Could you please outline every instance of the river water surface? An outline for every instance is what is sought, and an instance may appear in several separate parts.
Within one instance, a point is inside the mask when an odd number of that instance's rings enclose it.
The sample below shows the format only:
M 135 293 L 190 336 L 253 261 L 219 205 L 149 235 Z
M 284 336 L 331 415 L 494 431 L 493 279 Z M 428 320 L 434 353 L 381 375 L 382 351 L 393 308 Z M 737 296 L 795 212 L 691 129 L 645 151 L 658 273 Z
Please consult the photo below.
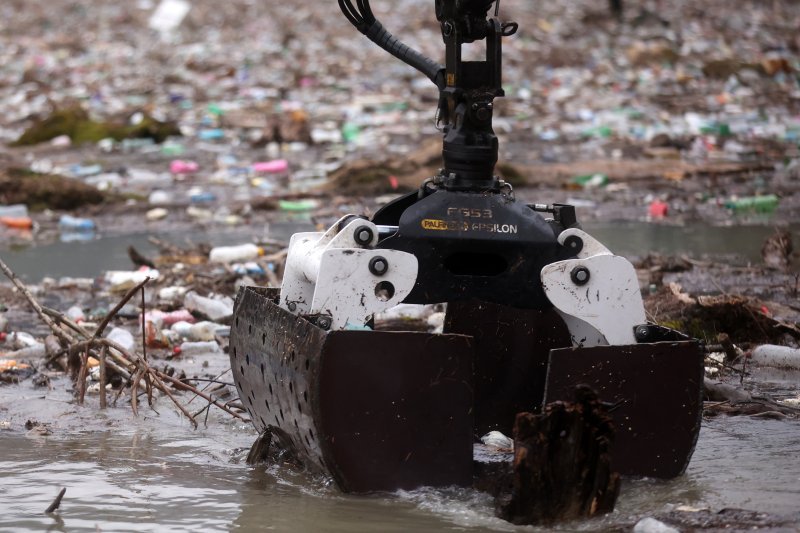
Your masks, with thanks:
M 513 526 L 494 517 L 492 497 L 467 489 L 430 489 L 366 496 L 343 495 L 324 479 L 310 477 L 285 465 L 250 467 L 243 460 L 256 435 L 252 427 L 212 415 L 207 426 L 195 431 L 165 403 L 158 405 L 159 415 L 142 406 L 140 418 L 131 416 L 129 405 L 101 412 L 95 405 L 75 406 L 67 383 L 55 383 L 52 389 L 43 391 L 25 383 L 19 386 L 0 386 L 0 529 L 11 531 L 366 531 L 518 530 Z M 800 528 L 800 424 L 795 420 L 766 420 L 742 417 L 705 420 L 696 451 L 686 474 L 672 481 L 625 479 L 616 510 L 611 516 L 562 525 L 561 530 L 603 531 L 613 527 L 628 527 L 642 517 L 684 506 L 717 510 L 735 507 L 795 517 Z M 620 254 L 641 255 L 650 251 L 731 254 L 757 262 L 761 240 L 773 230 L 768 228 L 696 230 L 698 229 L 635 225 L 586 228 Z M 47 276 L 94 276 L 109 268 L 131 268 L 124 249 L 132 243 L 146 253 L 154 252 L 144 235 L 128 235 L 81 243 L 62 243 L 3 252 L 3 259 L 32 282 Z M 800 376 L 780 374 L 778 388 L 796 395 Z M 43 512 L 63 486 L 67 491 L 58 513 L 47 515 Z M 246 235 L 203 235 L 194 239 L 227 242 Z M 27 419 L 46 423 L 48 436 L 24 427 Z M 217 365 L 227 365 L 227 355 L 218 355 Z
M 0 437 L 0 510 L 0 526 L 15 531 L 232 531 L 378 531 L 516 530 L 514 526 L 494 518 L 491 497 L 465 489 L 430 489 L 370 496 L 344 496 L 322 480 L 308 477 L 285 466 L 253 467 L 243 464 L 243 448 L 254 438 L 249 428 L 234 426 L 212 430 L 192 430 L 184 424 L 169 427 L 147 420 L 136 420 L 123 429 L 87 431 L 41 437 L 5 431 Z M 563 525 L 562 530 L 600 530 L 634 523 L 640 517 L 669 510 L 681 505 L 712 508 L 736 507 L 786 515 L 797 513 L 800 500 L 800 433 L 796 422 L 725 418 L 705 423 L 688 473 L 673 481 L 625 480 L 616 511 L 608 517 Z M 50 516 L 43 513 L 61 487 L 68 488 L 59 512 Z

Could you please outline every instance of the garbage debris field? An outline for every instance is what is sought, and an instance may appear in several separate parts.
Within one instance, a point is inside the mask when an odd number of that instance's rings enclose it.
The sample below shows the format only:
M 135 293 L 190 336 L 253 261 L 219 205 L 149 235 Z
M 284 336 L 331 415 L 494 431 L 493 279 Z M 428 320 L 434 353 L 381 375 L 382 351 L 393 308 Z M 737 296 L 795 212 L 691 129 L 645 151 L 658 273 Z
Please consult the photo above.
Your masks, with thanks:
M 0 34 L 0 100 L 6 112 L 0 118 L 0 371 L 0 431 L 42 438 L 104 423 L 82 412 L 117 412 L 110 426 L 126 424 L 120 410 L 138 418 L 158 417 L 190 428 L 221 428 L 254 436 L 246 398 L 239 398 L 230 361 L 236 299 L 243 286 L 280 287 L 286 273 L 290 239 L 275 237 L 276 225 L 325 230 L 349 212 L 370 217 L 395 196 L 416 190 L 442 167 L 441 134 L 435 126 L 436 89 L 414 69 L 392 60 L 349 28 L 336 2 L 167 1 L 103 2 L 9 0 L 0 7 L 7 23 Z M 758 261 L 731 254 L 658 254 L 644 248 L 631 257 L 648 321 L 699 340 L 704 357 L 703 426 L 738 417 L 784 423 L 800 433 L 800 233 L 800 74 L 799 5 L 789 1 L 731 3 L 713 0 L 697 5 L 679 1 L 625 2 L 623 12 L 610 11 L 605 2 L 532 2 L 504 0 L 500 14 L 519 23 L 520 32 L 504 41 L 503 97 L 494 102 L 494 128 L 501 145 L 496 171 L 520 200 L 534 204 L 572 204 L 583 222 L 678 226 L 769 226 Z M 31 279 L 6 261 L 19 249 L 137 234 L 190 234 L 196 227 L 244 236 L 222 245 L 149 237 L 152 253 L 128 247 L 129 266 L 94 277 L 64 277 L 55 263 L 45 279 Z M 656 531 L 737 527 L 793 528 L 800 517 L 751 509 L 693 508 L 677 504 L 595 522 L 596 527 Z M 372 6 L 384 25 L 414 48 L 439 61 L 442 40 L 431 0 L 405 0 Z M 404 305 L 376 314 L 366 329 L 440 334 L 445 328 L 447 305 Z M 605 467 L 575 476 L 598 491 L 580 501 L 584 517 L 613 510 L 621 479 Z M 479 489 L 500 494 L 498 469 L 510 468 L 514 439 L 489 433 L 474 452 L 494 457 Z M 592 418 L 599 441 L 592 454 L 607 454 L 605 407 L 589 394 L 572 407 L 547 409 L 553 415 Z M 34 403 L 23 407 L 9 390 L 82 407 L 57 419 L 37 419 Z M 296 458 L 275 452 L 276 435 L 261 435 L 249 458 L 298 469 Z M 497 515 L 521 524 L 525 513 L 499 497 Z M 577 422 L 517 421 L 558 434 Z M 534 432 L 525 435 L 528 461 L 536 462 Z M 547 500 L 534 485 L 530 501 Z M 302 390 L 291 391 L 301 412 Z

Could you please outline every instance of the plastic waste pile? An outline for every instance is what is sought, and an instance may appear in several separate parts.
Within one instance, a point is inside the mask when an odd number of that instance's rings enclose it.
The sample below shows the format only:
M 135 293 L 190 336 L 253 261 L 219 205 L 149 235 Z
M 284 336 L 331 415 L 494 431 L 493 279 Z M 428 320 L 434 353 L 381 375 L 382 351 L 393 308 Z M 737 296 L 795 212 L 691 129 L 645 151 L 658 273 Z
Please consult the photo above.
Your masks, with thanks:
M 192 223 L 235 225 L 247 222 L 247 207 L 266 197 L 309 193 L 349 161 L 403 158 L 436 132 L 430 125 L 430 87 L 406 66 L 383 60 L 379 51 L 339 37 L 337 6 L 303 2 L 267 6 L 242 0 L 219 4 L 179 1 L 105 3 L 88 10 L 34 0 L 6 15 L 14 22 L 0 38 L 0 56 L 5 67 L 0 75 L 0 102 L 7 111 L 0 119 L 0 140 L 12 144 L 45 118 L 80 102 L 75 124 L 50 130 L 34 153 L 21 146 L 19 162 L 29 170 L 62 175 L 109 192 L 121 192 L 144 206 L 139 220 L 154 225 L 183 219 Z M 781 22 L 800 16 L 797 4 L 754 6 L 757 13 L 731 10 L 725 2 L 718 0 L 697 6 L 671 0 L 629 8 L 622 23 L 610 16 L 604 5 L 587 2 L 509 3 L 502 8 L 533 33 L 506 42 L 507 97 L 496 111 L 496 127 L 509 151 L 503 158 L 520 165 L 567 163 L 579 160 L 664 160 L 696 165 L 775 162 L 743 190 L 731 190 L 703 200 L 723 215 L 781 210 L 783 203 L 740 208 L 737 198 L 773 195 L 772 174 L 786 170 L 799 156 L 800 120 L 791 110 L 800 93 L 794 31 Z M 439 45 L 436 30 L 428 25 L 430 1 L 381 4 L 381 19 L 422 51 L 435 57 Z M 591 191 L 619 186 L 620 169 L 611 174 L 600 168 L 564 175 L 558 185 Z M 32 222 L 24 212 L 6 214 L 0 197 L 0 228 L 31 228 Z M 691 172 L 657 171 L 672 186 Z M 273 208 L 288 211 L 320 207 L 308 204 L 282 203 Z M 65 240 L 88 238 L 89 230 L 65 231 Z M 796 180 L 782 181 L 781 200 L 788 189 Z M 302 35 L 290 30 L 302 18 Z M 382 170 L 375 179 L 397 179 Z M 93 140 L 92 135 L 108 130 L 110 136 Z M 158 124 L 174 126 L 160 134 Z M 131 65 L 144 76 L 130 76 Z M 640 203 L 642 217 L 650 207 Z
M 63 303 L 55 307 L 66 319 L 91 332 L 112 306 L 127 292 L 148 280 L 144 287 L 146 295 L 144 306 L 134 298 L 121 309 L 104 337 L 131 353 L 145 347 L 150 358 L 178 361 L 190 358 L 225 357 L 219 360 L 227 364 L 226 351 L 234 302 L 232 298 L 241 283 L 275 283 L 285 253 L 281 244 L 243 244 L 215 247 L 206 251 L 199 248 L 183 250 L 176 259 L 166 255 L 156 259 L 159 269 L 144 266 L 138 269 L 108 271 L 96 279 L 46 279 L 31 288 L 34 293 L 45 293 Z M 0 304 L 0 380 L 16 382 L 33 375 L 35 363 L 60 351 L 50 345 L 54 342 L 43 335 L 16 309 L 10 311 Z M 90 362 L 92 380 L 98 382 L 98 361 Z M 97 393 L 96 387 L 88 389 L 90 393 Z

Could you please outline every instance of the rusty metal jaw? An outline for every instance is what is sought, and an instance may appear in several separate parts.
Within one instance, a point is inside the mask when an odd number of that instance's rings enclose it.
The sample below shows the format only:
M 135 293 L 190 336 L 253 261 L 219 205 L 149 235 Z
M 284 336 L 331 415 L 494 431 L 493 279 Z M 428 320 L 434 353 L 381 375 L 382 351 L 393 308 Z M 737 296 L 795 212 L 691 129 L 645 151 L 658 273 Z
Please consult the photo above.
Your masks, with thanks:
M 349 215 L 341 219 L 324 233 L 297 233 L 290 241 L 283 282 L 281 288 L 280 306 L 291 313 L 315 317 L 316 323 L 325 330 L 335 330 L 366 327 L 375 313 L 384 311 L 401 303 L 411 291 L 417 279 L 418 263 L 415 255 L 397 250 L 374 250 L 379 234 L 378 227 L 366 220 Z
M 573 228 L 563 231 L 558 238 L 561 245 L 579 242 L 576 258 L 556 262 L 545 266 L 541 272 L 541 282 L 547 296 L 568 327 L 575 346 L 629 345 L 637 342 L 634 331 L 636 327 L 646 323 L 646 315 L 635 269 L 627 259 L 614 255 L 598 241 L 582 230 Z

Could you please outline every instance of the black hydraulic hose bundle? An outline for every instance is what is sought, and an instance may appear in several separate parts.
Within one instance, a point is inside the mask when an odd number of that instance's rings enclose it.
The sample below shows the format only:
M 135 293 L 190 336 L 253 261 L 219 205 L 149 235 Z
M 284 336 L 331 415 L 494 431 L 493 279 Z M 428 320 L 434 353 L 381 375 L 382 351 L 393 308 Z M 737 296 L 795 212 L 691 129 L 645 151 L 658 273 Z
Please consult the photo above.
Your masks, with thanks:
M 397 58 L 421 72 L 440 88 L 444 87 L 444 67 L 417 51 L 412 49 L 386 30 L 373 14 L 368 0 L 356 0 L 356 6 L 352 0 L 337 0 L 343 13 L 354 27 L 376 44 Z

